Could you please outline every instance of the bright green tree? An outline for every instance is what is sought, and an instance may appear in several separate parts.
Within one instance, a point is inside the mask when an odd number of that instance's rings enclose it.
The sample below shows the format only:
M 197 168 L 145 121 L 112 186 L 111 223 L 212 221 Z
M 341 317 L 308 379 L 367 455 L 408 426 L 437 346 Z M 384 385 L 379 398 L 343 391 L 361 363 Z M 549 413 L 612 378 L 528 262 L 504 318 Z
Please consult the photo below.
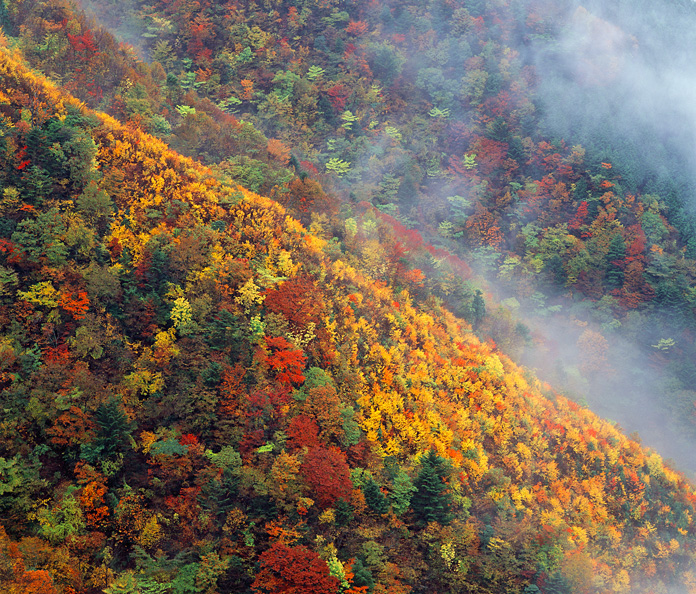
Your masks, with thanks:
M 413 494 L 416 490 L 412 480 L 405 471 L 399 469 L 394 476 L 392 489 L 389 495 L 391 502 L 392 508 L 395 514 L 400 515 L 404 513 L 409 509 Z

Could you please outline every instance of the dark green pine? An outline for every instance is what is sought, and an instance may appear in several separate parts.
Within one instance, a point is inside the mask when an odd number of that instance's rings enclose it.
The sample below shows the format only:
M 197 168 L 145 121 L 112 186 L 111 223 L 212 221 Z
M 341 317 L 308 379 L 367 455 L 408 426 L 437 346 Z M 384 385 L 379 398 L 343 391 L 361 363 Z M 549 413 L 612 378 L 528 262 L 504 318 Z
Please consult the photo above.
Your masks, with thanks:
M 386 514 L 389 510 L 389 504 L 385 496 L 375 481 L 371 479 L 362 488 L 365 498 L 366 503 L 371 510 L 379 514 Z
M 626 248 L 625 243 L 620 233 L 615 233 L 611 239 L 607 256 L 607 270 L 606 274 L 607 284 L 612 288 L 620 288 L 623 284 L 624 272 L 620 267 L 618 263 L 624 259 L 626 254 Z
M 95 444 L 100 450 L 103 457 L 108 457 L 115 454 L 124 449 L 130 438 L 130 435 L 133 430 L 133 424 L 128 418 L 121 406 L 115 399 L 113 399 L 99 406 L 95 414 L 98 427 L 98 437 Z
M 447 469 L 444 465 L 444 460 L 433 451 L 430 451 L 423 460 L 420 472 L 414 484 L 416 491 L 411 501 L 411 506 L 416 516 L 422 523 L 437 522 L 441 524 L 447 524 L 452 520 L 451 505 L 451 497 L 443 480 L 447 473 Z

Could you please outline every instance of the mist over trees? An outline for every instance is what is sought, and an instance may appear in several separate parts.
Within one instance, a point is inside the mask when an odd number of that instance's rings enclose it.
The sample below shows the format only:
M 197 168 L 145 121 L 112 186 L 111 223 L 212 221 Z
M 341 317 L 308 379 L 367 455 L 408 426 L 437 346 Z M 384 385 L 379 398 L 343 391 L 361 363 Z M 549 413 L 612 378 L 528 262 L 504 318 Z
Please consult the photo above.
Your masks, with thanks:
M 696 271 L 692 225 L 692 3 L 491 1 L 367 2 L 90 2 L 90 18 L 62 0 L 0 0 L 0 418 L 0 585 L 4 592 L 58 594 L 277 592 L 376 593 L 438 592 L 544 594 L 696 591 L 694 554 L 696 491 L 675 467 L 693 471 Z

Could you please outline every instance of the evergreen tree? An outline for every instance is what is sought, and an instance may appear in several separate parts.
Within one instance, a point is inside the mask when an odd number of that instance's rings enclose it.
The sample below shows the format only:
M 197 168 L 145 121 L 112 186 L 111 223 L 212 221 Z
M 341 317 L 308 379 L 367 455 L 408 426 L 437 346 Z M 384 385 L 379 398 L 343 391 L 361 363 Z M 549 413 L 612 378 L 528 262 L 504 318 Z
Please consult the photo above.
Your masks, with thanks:
M 5 34 L 10 35 L 15 35 L 14 28 L 11 22 L 9 13 L 6 4 L 5 0 L 0 0 L 0 28 Z
M 219 518 L 224 518 L 227 514 L 234 506 L 236 502 L 238 494 L 239 477 L 234 474 L 229 468 L 225 468 L 220 478 L 210 481 L 204 485 L 198 498 L 203 508 L 209 510 Z
M 453 517 L 450 510 L 451 498 L 443 479 L 449 473 L 444 460 L 432 450 L 422 460 L 420 472 L 414 484 L 416 491 L 411 501 L 411 506 L 418 519 L 425 524 L 435 521 L 441 524 L 448 524 Z
M 567 278 L 563 265 L 563 260 L 559 254 L 553 254 L 546 263 L 545 268 L 553 282 L 558 286 L 564 286 Z
M 615 233 L 611 239 L 607 256 L 607 273 L 606 271 L 607 284 L 612 288 L 621 288 L 623 281 L 624 273 L 619 264 L 625 257 L 626 253 L 626 248 L 624 240 L 620 233 Z
M 341 498 L 337 500 L 337 501 L 334 507 L 335 511 L 336 524 L 341 527 L 349 525 L 353 521 L 354 517 L 353 508 L 345 499 Z
M 486 7 L 484 0 L 467 0 L 464 5 L 465 7 L 472 16 L 477 17 L 482 15 L 485 13 Z
M 114 398 L 99 406 L 95 414 L 98 431 L 97 439 L 91 444 L 83 446 L 83 457 L 92 463 L 100 459 L 110 458 L 122 452 L 127 444 L 132 440 L 131 434 L 134 429 L 134 423 L 129 420 L 119 402 Z
M 406 170 L 402 178 L 396 195 L 397 199 L 402 206 L 409 206 L 413 204 L 418 196 L 419 180 L 420 179 L 416 172 L 419 170 L 417 163 L 413 161 L 407 164 Z
M 659 312 L 663 318 L 670 322 L 674 323 L 678 322 L 685 304 L 682 293 L 674 279 L 664 279 L 655 285 L 655 301 L 659 308 Z
M 477 328 L 480 322 L 482 321 L 486 314 L 486 307 L 481 290 L 477 289 L 470 306 L 470 313 L 469 318 L 473 328 Z
M 543 591 L 549 594 L 571 594 L 572 589 L 568 582 L 560 573 L 557 572 L 546 577 L 543 588 Z
M 372 573 L 368 567 L 366 567 L 360 559 L 356 559 L 356 560 L 352 567 L 352 571 L 354 575 L 352 582 L 354 587 L 367 587 L 367 592 L 371 593 L 374 587 L 374 581 Z
M 508 142 L 510 138 L 509 126 L 503 117 L 499 116 L 486 126 L 486 133 L 489 138 L 501 142 Z
M 362 488 L 365 498 L 365 500 L 369 508 L 376 513 L 381 514 L 386 514 L 389 510 L 389 505 L 387 500 L 380 488 L 374 480 L 370 479 Z
M 298 175 L 301 171 L 302 170 L 301 165 L 296 155 L 292 154 L 291 155 L 288 162 L 289 166 L 293 167 L 295 174 Z
M 510 140 L 508 144 L 508 158 L 512 159 L 521 164 L 525 162 L 525 158 L 526 158 L 524 146 L 522 140 L 520 136 L 513 136 Z
M 410 477 L 402 469 L 398 469 L 392 481 L 392 489 L 390 495 L 393 510 L 395 514 L 400 515 L 404 513 L 409 509 L 413 494 L 416 489 Z
M 318 109 L 327 123 L 332 126 L 337 125 L 338 121 L 333 106 L 328 98 L 324 94 L 320 94 L 317 104 Z

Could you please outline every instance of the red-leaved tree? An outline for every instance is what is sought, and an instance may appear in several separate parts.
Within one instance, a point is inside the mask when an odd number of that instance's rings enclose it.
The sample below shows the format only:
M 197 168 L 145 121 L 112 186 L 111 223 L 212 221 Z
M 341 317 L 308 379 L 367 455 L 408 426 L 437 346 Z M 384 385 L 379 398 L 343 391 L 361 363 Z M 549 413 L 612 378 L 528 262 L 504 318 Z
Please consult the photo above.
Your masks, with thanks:
M 307 275 L 298 275 L 272 289 L 267 290 L 264 304 L 267 310 L 274 313 L 283 315 L 290 323 L 299 328 L 304 328 L 310 322 L 318 323 L 322 309 L 324 305 L 322 295 L 313 278 Z
M 315 553 L 303 546 L 291 547 L 276 542 L 271 548 L 263 553 L 259 558 L 261 567 L 252 586 L 252 590 L 258 594 L 335 594 L 338 590 L 339 584 L 338 579 L 330 575 L 329 570 L 325 562 Z
M 276 374 L 277 381 L 284 384 L 301 384 L 304 380 L 304 376 L 302 372 L 306 363 L 306 358 L 300 349 L 296 349 L 285 339 L 281 337 L 265 337 L 266 343 L 271 351 L 267 359 L 269 365 Z
M 319 446 L 319 431 L 318 426 L 314 419 L 306 415 L 301 414 L 291 420 L 287 430 L 287 434 L 290 439 L 291 444 L 294 448 L 311 447 Z
M 344 454 L 337 448 L 330 448 L 316 447 L 309 450 L 301 467 L 302 475 L 312 489 L 312 496 L 320 506 L 326 508 L 331 506 L 340 498 L 348 499 L 352 492 L 353 487 L 350 477 L 350 471 Z

